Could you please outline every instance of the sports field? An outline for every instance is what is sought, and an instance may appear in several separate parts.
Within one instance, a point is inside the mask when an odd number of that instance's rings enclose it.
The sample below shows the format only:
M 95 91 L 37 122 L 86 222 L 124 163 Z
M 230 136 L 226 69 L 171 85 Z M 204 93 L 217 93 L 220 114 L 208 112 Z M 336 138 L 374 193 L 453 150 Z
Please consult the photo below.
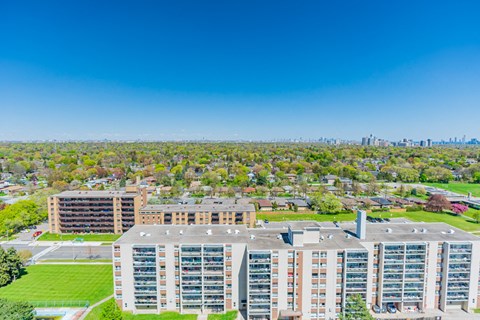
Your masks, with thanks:
M 480 231 L 480 225 L 461 216 L 457 216 L 446 213 L 435 213 L 423 211 L 416 211 L 414 212 L 403 212 L 399 213 L 383 212 L 369 213 L 368 215 L 373 217 L 392 218 L 406 218 L 413 221 L 420 222 L 443 222 L 463 230 L 471 232 Z M 344 214 L 310 214 L 276 213 L 257 213 L 257 219 L 263 220 L 267 219 L 271 222 L 292 221 L 312 220 L 321 222 L 328 221 L 354 221 L 357 215 L 352 213 Z
M 465 183 L 461 183 L 453 182 L 448 184 L 444 183 L 425 183 L 425 185 L 443 189 L 449 191 L 457 193 L 467 195 L 470 191 L 474 197 L 480 197 L 480 184 Z
M 58 301 L 88 301 L 92 304 L 112 294 L 113 292 L 113 274 L 111 265 L 34 265 L 26 268 L 26 274 L 14 282 L 4 287 L 0 288 L 0 297 L 15 300 L 25 300 L 33 302 L 44 302 L 48 305 L 58 304 Z

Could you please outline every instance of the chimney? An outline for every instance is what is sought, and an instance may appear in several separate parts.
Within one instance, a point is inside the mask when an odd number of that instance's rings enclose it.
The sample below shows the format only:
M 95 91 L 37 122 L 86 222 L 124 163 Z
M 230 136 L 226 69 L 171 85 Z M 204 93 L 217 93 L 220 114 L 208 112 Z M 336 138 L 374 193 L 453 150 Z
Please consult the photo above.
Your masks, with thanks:
M 365 239 L 366 235 L 366 212 L 362 210 L 358 210 L 357 212 L 357 216 L 356 225 L 357 223 L 356 230 L 356 235 L 358 239 L 363 240 Z

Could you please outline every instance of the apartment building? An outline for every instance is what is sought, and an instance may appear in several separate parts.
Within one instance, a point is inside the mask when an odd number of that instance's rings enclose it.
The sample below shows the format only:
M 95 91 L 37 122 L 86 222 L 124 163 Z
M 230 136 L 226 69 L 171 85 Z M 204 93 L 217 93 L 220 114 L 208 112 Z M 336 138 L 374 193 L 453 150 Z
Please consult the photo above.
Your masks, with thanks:
M 113 233 L 120 234 L 125 232 L 131 228 L 135 223 L 135 216 L 137 216 L 140 209 L 147 200 L 146 189 L 140 189 L 135 186 L 130 186 L 122 191 L 66 191 L 48 198 L 48 212 L 49 228 L 51 233 Z
M 442 223 L 402 223 L 375 224 L 365 223 L 365 214 L 359 214 L 358 223 L 345 223 L 336 228 L 330 223 L 300 222 L 267 224 L 265 228 L 250 229 L 243 225 L 136 225 L 113 244 L 115 298 L 121 309 L 138 313 L 158 313 L 169 310 L 184 313 L 219 313 L 234 309 L 243 311 L 249 319 L 276 319 L 281 318 L 314 319 L 337 319 L 344 310 L 348 295 L 361 294 L 368 306 L 393 304 L 402 312 L 412 312 L 457 309 L 469 311 L 479 306 L 480 238 Z
M 253 228 L 256 220 L 256 214 L 254 204 L 247 204 L 243 205 L 237 204 L 205 204 L 191 205 L 175 204 L 173 205 L 147 205 L 140 210 L 136 223 L 139 224 L 203 224 L 243 224 Z
M 211 202 L 205 204 L 191 205 L 178 204 L 160 205 L 147 205 L 147 189 L 135 186 L 129 186 L 122 191 L 66 191 L 48 198 L 49 227 L 51 233 L 113 233 L 120 234 L 125 232 L 136 224 L 233 224 L 244 224 L 250 227 L 254 227 L 256 219 L 255 207 L 251 204 L 228 204 Z

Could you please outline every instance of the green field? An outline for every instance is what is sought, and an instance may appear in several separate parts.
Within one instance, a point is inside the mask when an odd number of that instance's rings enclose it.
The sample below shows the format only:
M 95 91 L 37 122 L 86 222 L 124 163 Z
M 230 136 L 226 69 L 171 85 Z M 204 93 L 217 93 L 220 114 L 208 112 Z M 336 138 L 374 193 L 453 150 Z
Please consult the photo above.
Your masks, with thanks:
M 53 301 L 74 301 L 84 300 L 88 301 L 92 304 L 112 294 L 113 292 L 113 278 L 111 265 L 34 265 L 26 268 L 26 274 L 14 282 L 4 287 L 0 288 L 0 297 L 15 300 L 44 301 L 53 305 Z
M 72 241 L 80 238 L 84 241 L 107 242 L 105 241 L 111 242 L 116 241 L 122 235 L 114 234 L 54 234 L 47 232 L 38 238 L 38 241 Z
M 467 195 L 470 191 L 474 197 L 480 197 L 480 184 L 462 183 L 453 182 L 448 184 L 442 183 L 425 183 L 425 185 L 443 189 L 448 191 L 455 192 L 461 194 Z
M 152 315 L 150 314 L 133 315 L 133 314 L 127 312 L 123 312 L 123 320 L 196 320 L 198 315 L 182 315 L 178 313 L 174 312 L 164 312 L 159 315 L 155 314 Z M 94 308 L 92 310 L 87 316 L 84 320 L 96 320 L 100 319 L 102 311 L 103 306 L 111 300 L 110 300 L 102 304 L 101 304 Z M 229 318 L 224 320 L 230 320 Z
M 369 213 L 368 215 L 373 217 L 392 218 L 406 218 L 413 221 L 420 222 L 443 222 L 463 230 L 471 232 L 476 231 L 480 231 L 480 224 L 468 220 L 464 217 L 451 215 L 447 213 L 436 213 L 421 211 L 416 212 L 405 212 L 399 213 L 383 212 Z M 354 221 L 357 215 L 352 213 L 344 214 L 289 214 L 281 213 L 267 214 L 257 213 L 257 218 L 262 220 L 267 219 L 271 222 L 291 221 L 312 220 L 321 222 L 328 221 Z
M 76 260 L 70 259 L 40 259 L 36 261 L 38 262 L 39 261 L 44 264 L 49 263 L 112 263 L 112 259 L 74 259 Z
M 208 320 L 235 320 L 237 317 L 238 311 L 230 311 L 223 314 L 212 314 L 208 315 Z
M 352 213 L 330 214 L 304 213 L 286 213 L 282 212 L 274 213 L 264 213 L 258 212 L 256 215 L 257 219 L 264 220 L 266 219 L 272 222 L 291 221 L 312 220 L 320 222 L 335 221 L 352 221 L 356 219 L 356 214 Z

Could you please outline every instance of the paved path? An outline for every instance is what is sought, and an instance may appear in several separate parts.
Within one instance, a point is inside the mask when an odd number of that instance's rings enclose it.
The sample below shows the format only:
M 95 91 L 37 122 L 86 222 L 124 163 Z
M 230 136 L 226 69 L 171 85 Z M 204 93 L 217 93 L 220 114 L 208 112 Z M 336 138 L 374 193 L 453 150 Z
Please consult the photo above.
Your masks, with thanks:
M 112 265 L 113 262 L 71 262 L 67 261 L 63 262 L 50 262 L 47 260 L 39 260 L 41 261 L 36 261 L 36 264 L 47 264 L 51 265 L 55 264 L 60 265 Z
M 78 320 L 82 320 L 86 318 L 86 317 L 92 310 L 92 309 L 101 304 L 107 301 L 112 298 L 113 298 L 113 294 L 96 303 L 88 307 L 82 315 Z
M 31 260 L 34 261 L 38 260 L 38 259 L 47 254 L 50 252 L 57 250 L 60 247 L 58 246 L 51 246 L 53 247 L 48 247 L 44 250 L 32 257 Z

